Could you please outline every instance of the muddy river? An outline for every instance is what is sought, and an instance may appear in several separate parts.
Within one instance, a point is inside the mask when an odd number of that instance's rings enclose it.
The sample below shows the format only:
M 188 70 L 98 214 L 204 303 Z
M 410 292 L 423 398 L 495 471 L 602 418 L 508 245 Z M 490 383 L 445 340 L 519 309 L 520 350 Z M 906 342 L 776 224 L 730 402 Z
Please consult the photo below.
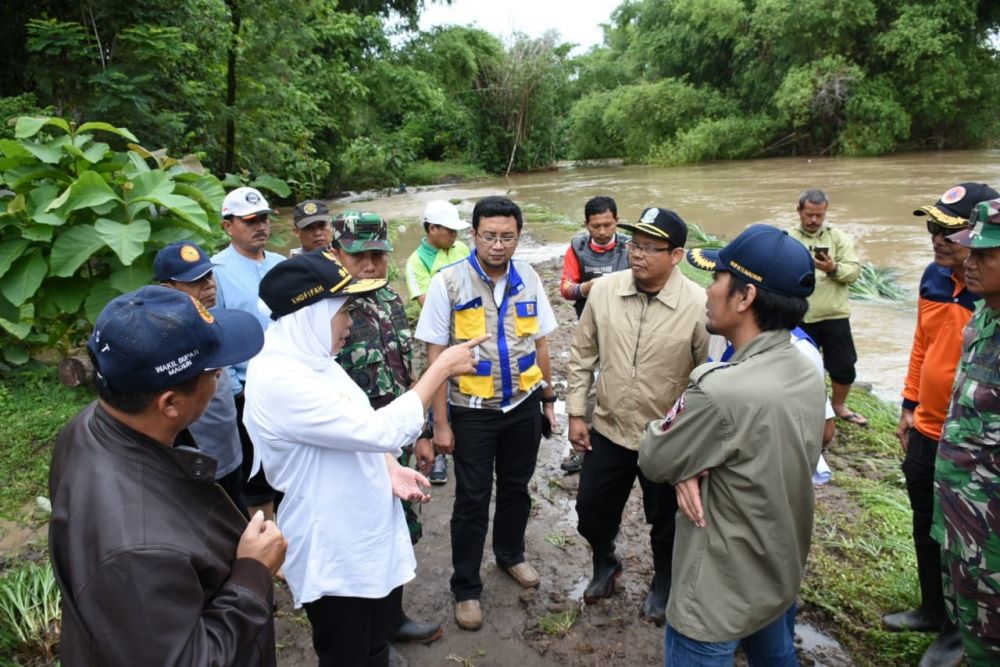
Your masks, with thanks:
M 766 222 L 788 227 L 798 223 L 795 208 L 800 191 L 814 186 L 826 190 L 831 201 L 828 218 L 854 237 L 861 261 L 898 269 L 900 284 L 910 296 L 901 304 L 853 302 L 852 325 L 859 354 L 858 381 L 870 383 L 879 395 L 895 401 L 903 381 L 915 319 L 916 288 L 923 270 L 932 257 L 929 240 L 922 221 L 910 214 L 915 207 L 933 203 L 950 185 L 967 180 L 1000 185 L 1000 149 L 912 154 L 867 159 L 795 158 L 716 163 L 674 168 L 628 167 L 575 167 L 467 184 L 421 189 L 403 194 L 364 200 L 338 200 L 330 203 L 334 210 L 355 209 L 376 211 L 402 229 L 395 259 L 400 266 L 423 234 L 418 220 L 426 201 L 439 198 L 461 200 L 460 209 L 467 216 L 477 198 L 489 194 L 506 194 L 522 205 L 536 206 L 581 225 L 583 204 L 591 195 L 608 194 L 617 200 L 621 219 L 634 221 L 645 206 L 657 205 L 675 209 L 685 220 L 700 223 L 707 231 L 730 239 L 751 223 Z M 532 259 L 560 254 L 577 227 L 567 223 L 548 222 L 529 225 L 526 230 L 540 246 L 526 248 Z

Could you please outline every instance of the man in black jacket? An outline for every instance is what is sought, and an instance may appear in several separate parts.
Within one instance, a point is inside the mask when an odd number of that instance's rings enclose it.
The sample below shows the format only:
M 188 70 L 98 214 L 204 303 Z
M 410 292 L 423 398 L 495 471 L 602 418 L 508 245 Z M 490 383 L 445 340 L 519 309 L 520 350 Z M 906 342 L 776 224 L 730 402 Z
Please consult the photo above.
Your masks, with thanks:
M 248 522 L 214 481 L 216 461 L 198 450 L 186 427 L 201 416 L 215 392 L 219 368 L 248 359 L 261 349 L 264 334 L 254 315 L 222 309 L 209 312 L 198 301 L 178 291 L 152 285 L 114 299 L 102 312 L 87 346 L 93 362 L 99 399 L 79 413 L 60 434 L 54 450 L 49 483 L 53 510 L 49 534 L 51 561 L 62 596 L 63 619 L 59 658 L 66 665 L 150 665 L 155 664 L 276 665 L 271 578 L 283 561 L 287 544 L 276 526 L 258 513 Z

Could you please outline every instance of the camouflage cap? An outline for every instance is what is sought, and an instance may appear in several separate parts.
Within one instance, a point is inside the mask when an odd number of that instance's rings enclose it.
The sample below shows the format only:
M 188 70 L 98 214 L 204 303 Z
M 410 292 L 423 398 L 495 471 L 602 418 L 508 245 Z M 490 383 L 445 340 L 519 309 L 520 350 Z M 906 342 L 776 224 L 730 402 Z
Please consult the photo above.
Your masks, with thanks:
M 388 239 L 388 227 L 384 219 L 374 213 L 363 213 L 355 211 L 345 211 L 335 217 L 333 222 L 334 230 L 334 239 L 341 249 L 347 253 L 354 254 L 369 251 L 379 251 L 392 252 L 393 248 Z
M 978 203 L 973 209 L 969 219 L 969 228 L 946 237 L 950 240 L 962 246 L 977 249 L 987 249 L 1000 247 L 1000 199 L 993 199 Z

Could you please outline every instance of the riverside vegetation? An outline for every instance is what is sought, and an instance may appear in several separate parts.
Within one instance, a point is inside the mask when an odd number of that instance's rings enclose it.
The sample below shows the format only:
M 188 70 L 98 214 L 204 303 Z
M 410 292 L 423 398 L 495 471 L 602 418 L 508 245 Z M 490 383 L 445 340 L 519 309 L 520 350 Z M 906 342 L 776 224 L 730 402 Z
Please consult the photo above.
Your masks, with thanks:
M 275 175 L 288 183 L 298 198 L 330 195 L 346 189 L 381 187 L 536 169 L 562 159 L 624 158 L 630 162 L 665 164 L 784 155 L 877 155 L 899 150 L 981 147 L 1000 137 L 1000 118 L 991 109 L 1000 78 L 997 51 L 1000 5 L 990 0 L 624 0 L 606 20 L 603 43 L 579 55 L 553 31 L 540 37 L 515 35 L 505 41 L 472 26 L 415 29 L 426 0 L 179 0 L 173 3 L 40 0 L 13 4 L 0 30 L 0 120 L 19 115 L 55 115 L 79 122 L 95 117 L 131 130 L 151 149 L 165 148 L 170 155 L 194 154 L 215 174 Z M 443 170 L 428 166 L 443 161 L 452 166 Z

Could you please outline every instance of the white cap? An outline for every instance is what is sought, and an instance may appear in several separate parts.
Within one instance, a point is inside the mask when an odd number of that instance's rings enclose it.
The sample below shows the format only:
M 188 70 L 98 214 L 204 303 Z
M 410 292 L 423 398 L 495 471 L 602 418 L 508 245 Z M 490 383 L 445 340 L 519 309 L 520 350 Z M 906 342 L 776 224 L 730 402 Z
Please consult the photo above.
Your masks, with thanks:
M 273 212 L 267 201 L 257 189 L 243 186 L 235 189 L 227 194 L 222 205 L 221 214 L 223 218 L 230 216 L 244 217 L 263 212 Z
M 457 231 L 468 229 L 471 225 L 460 218 L 457 207 L 449 202 L 444 200 L 433 200 L 428 203 L 425 209 L 423 219 L 424 222 L 445 227 Z

